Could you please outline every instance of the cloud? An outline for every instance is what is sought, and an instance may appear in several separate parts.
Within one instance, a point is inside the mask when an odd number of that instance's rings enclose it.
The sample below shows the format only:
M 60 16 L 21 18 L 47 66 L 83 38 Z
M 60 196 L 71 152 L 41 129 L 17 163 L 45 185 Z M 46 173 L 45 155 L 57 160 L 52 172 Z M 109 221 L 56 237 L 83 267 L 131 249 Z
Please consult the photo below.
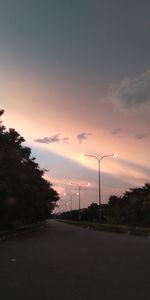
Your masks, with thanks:
M 149 134 L 147 133 L 137 133 L 135 136 L 136 139 L 139 140 L 146 138 Z
M 61 134 L 55 134 L 57 135 L 53 135 L 49 137 L 38 138 L 33 141 L 36 142 L 45 144 L 56 143 L 64 142 L 62 143 L 68 143 L 69 139 L 70 138 L 66 137 L 61 138 L 61 136 L 60 138 Z
M 46 144 L 55 143 L 59 143 L 61 141 L 60 134 L 58 134 L 48 137 L 38 138 L 34 140 L 36 142 Z
M 122 159 L 119 159 L 118 164 L 122 167 L 124 172 L 126 172 L 127 169 L 128 171 L 127 177 L 128 176 L 130 175 L 130 171 L 136 172 L 135 173 L 135 175 L 133 175 L 132 174 L 131 179 L 138 178 L 144 179 L 145 181 L 150 178 L 150 168 L 146 166 L 126 160 Z
M 120 83 L 112 85 L 111 96 L 113 100 L 118 101 L 124 106 L 126 107 L 131 106 L 138 105 L 146 103 L 150 103 L 150 69 L 139 76 L 138 77 L 128 78 L 123 79 Z
M 64 137 L 63 139 L 62 137 L 62 141 L 65 143 L 68 143 L 69 142 L 69 138 L 68 137 Z
M 121 133 L 122 131 L 122 129 L 120 128 L 114 128 L 113 130 L 112 128 L 111 134 L 113 135 L 117 135 Z
M 91 133 L 81 133 L 77 135 L 78 143 L 80 144 L 81 143 L 88 138 L 89 135 L 91 135 Z

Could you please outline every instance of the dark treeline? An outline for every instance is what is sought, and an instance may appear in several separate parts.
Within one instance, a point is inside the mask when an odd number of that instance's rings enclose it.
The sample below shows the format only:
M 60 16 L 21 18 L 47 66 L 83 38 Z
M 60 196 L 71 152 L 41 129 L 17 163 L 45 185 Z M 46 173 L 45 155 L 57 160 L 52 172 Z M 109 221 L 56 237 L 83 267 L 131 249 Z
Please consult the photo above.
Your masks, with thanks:
M 146 183 L 143 187 L 130 189 L 130 190 L 125 192 L 122 197 L 115 196 L 111 196 L 109 199 L 109 203 L 108 203 L 110 215 L 109 216 L 110 221 L 113 222 L 123 224 L 127 224 L 146 225 L 150 226 L 150 184 Z
M 63 219 L 68 219 L 76 221 L 79 220 L 85 221 L 96 222 L 99 220 L 99 205 L 97 203 L 93 203 L 87 208 L 81 209 L 80 212 L 77 208 L 77 210 L 67 211 L 60 214 L 59 213 L 55 216 L 58 218 Z M 101 219 L 103 222 L 105 218 L 104 215 L 107 208 L 107 205 L 103 204 L 102 207 L 101 215 Z
M 102 222 L 107 223 L 116 224 L 133 225 L 150 226 L 150 184 L 146 183 L 143 187 L 130 189 L 131 190 L 127 191 L 120 197 L 114 195 L 110 196 L 109 200 L 107 204 L 101 206 L 101 213 L 102 219 L 101 217 Z M 71 212 L 66 212 L 58 216 L 61 218 L 65 218 L 74 220 L 93 221 L 97 222 L 99 218 L 99 207 L 97 203 L 93 203 L 86 209 L 82 209 L 79 213 L 79 210 L 75 210 Z
M 59 197 L 56 191 L 52 188 L 52 184 L 43 178 L 44 172 L 36 162 L 34 157 L 31 157 L 31 149 L 22 145 L 25 140 L 20 134 L 13 129 L 7 130 L 0 120 L 0 229 L 5 229 L 14 226 L 19 226 L 23 224 L 27 224 L 40 221 L 50 216 L 50 214 L 54 208 Z M 2 109 L 0 112 L 0 118 L 4 112 Z

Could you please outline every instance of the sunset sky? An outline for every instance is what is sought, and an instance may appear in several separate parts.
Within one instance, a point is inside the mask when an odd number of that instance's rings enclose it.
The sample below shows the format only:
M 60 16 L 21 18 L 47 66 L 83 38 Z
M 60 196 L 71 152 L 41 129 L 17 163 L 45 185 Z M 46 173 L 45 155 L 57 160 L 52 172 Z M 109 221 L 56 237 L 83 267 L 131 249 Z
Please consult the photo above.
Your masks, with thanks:
M 150 180 L 150 1 L 146 0 L 112 0 L 0 0 L 0 108 L 5 110 L 3 120 L 7 128 L 14 127 L 26 140 L 26 144 L 32 148 L 32 152 L 41 167 L 50 170 L 45 175 L 59 192 L 73 193 L 77 192 L 77 188 L 69 185 L 70 180 L 77 184 L 85 185 L 90 182 L 90 187 L 82 187 L 81 194 L 81 207 L 86 207 L 93 202 L 98 202 L 98 170 L 97 161 L 87 157 L 82 161 L 79 154 L 84 153 L 100 156 L 116 153 L 118 158 L 105 158 L 101 164 L 102 203 L 106 203 L 111 194 L 121 194 L 129 188 L 142 185 Z M 73 208 L 78 208 L 78 197 L 74 196 Z

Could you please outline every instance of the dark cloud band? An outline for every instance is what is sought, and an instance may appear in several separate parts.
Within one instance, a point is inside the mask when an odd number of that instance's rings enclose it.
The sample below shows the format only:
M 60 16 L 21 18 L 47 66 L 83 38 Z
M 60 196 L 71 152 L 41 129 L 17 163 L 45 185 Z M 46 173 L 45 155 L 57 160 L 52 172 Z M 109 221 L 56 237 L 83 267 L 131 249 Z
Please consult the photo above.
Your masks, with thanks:
M 38 138 L 34 140 L 36 142 L 46 144 L 57 143 L 61 142 L 68 143 L 69 139 L 68 137 L 61 138 L 60 136 L 62 135 L 59 134 L 54 135 L 49 137 Z
M 81 133 L 77 135 L 77 139 L 79 144 L 83 142 L 85 140 L 87 140 L 88 136 L 92 135 L 90 134 L 92 133 L 83 133 L 85 132 Z
M 112 89 L 112 99 L 116 101 L 116 100 L 120 102 L 123 106 L 128 107 L 136 105 L 138 105 L 146 103 L 150 103 L 150 70 L 147 70 L 147 71 L 140 75 L 140 76 L 132 78 L 127 78 L 122 80 L 121 82 L 117 84 L 113 84 Z

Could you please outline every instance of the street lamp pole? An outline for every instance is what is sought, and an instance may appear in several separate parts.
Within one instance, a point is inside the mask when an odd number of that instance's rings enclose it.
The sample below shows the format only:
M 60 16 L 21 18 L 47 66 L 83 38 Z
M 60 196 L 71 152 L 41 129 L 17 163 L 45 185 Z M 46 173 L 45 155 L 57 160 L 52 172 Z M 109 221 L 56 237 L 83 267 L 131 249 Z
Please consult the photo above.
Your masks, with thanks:
M 84 185 L 80 184 L 77 184 L 77 183 L 70 182 L 70 184 L 78 187 L 78 192 L 79 206 L 79 212 L 81 208 L 81 185 L 83 187 L 90 186 L 90 183 L 89 183 L 86 185 L 82 184 Z
M 98 194 L 99 210 L 99 221 L 101 221 L 102 213 L 102 208 L 101 193 L 101 162 L 104 158 L 111 157 L 116 157 L 116 155 L 114 154 L 109 155 L 105 155 L 101 157 L 100 158 L 94 155 L 86 154 L 82 154 L 83 158 L 85 156 L 92 157 L 96 159 L 98 163 L 98 184 L 99 182 L 98 187 Z
M 71 213 L 72 211 L 72 195 L 70 195 L 70 199 L 71 207 Z
M 61 207 L 65 207 L 65 214 L 66 212 L 66 208 L 67 204 L 65 200 L 61 199 L 60 200 L 61 202 L 65 202 L 64 203 Z
M 79 198 L 79 212 L 81 207 L 80 200 L 80 189 L 81 189 L 79 184 L 78 188 Z
M 98 172 L 99 176 L 98 174 L 99 178 L 99 194 L 98 192 L 99 196 L 99 220 L 101 220 L 101 174 L 100 170 L 101 172 L 100 167 L 100 162 L 101 162 L 98 158 Z
M 71 199 L 69 199 L 70 203 L 70 208 L 72 212 L 72 204 L 73 194 L 64 193 L 64 194 L 62 195 L 67 196 Z

